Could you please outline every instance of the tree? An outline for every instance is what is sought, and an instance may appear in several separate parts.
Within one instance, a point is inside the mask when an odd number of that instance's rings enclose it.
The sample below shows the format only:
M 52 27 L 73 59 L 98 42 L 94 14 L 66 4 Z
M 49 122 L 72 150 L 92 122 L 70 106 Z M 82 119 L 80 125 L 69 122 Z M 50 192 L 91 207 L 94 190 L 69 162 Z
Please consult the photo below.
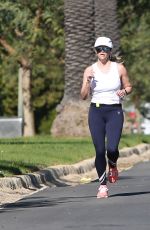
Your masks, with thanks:
M 80 92 L 82 81 L 83 72 L 86 67 L 95 61 L 94 46 L 95 39 L 97 36 L 110 35 L 108 36 L 113 37 L 118 50 L 119 43 L 119 38 L 117 25 L 116 8 L 116 1 L 108 0 L 110 1 L 97 0 L 93 1 L 93 0 L 82 1 L 76 0 L 65 0 L 65 34 L 66 38 L 65 49 L 65 88 L 64 97 L 61 103 L 57 109 L 59 113 L 56 118 L 54 122 L 51 130 L 53 135 L 67 135 L 78 136 L 89 135 L 87 123 L 88 106 L 89 102 L 84 102 L 80 100 Z
M 150 2 L 146 0 L 130 1 L 124 1 L 118 1 L 119 6 L 119 10 L 118 12 L 120 24 L 121 32 L 121 44 L 122 54 L 124 55 L 125 63 L 128 69 L 129 73 L 133 86 L 133 92 L 131 95 L 131 101 L 135 104 L 136 108 L 140 109 L 141 105 L 146 102 L 150 102 L 149 85 L 149 77 L 150 67 L 149 63 L 150 55 L 149 49 L 150 39 L 149 28 L 150 20 L 150 16 L 149 12 Z
M 117 10 L 118 12 L 117 4 L 117 0 L 96 0 L 94 1 L 95 7 L 94 6 L 95 10 L 95 37 L 104 36 L 109 37 L 112 39 L 114 47 L 113 49 L 113 53 L 115 54 L 120 52 L 120 33 L 119 28 Z
M 80 101 L 80 90 L 82 82 L 82 78 L 83 72 L 85 67 L 90 64 L 94 59 L 94 52 L 93 48 L 94 42 L 94 9 L 93 0 L 82 1 L 76 0 L 77 1 L 69 0 L 64 0 L 65 25 L 65 88 L 64 95 L 63 99 L 57 109 L 59 113 L 53 123 L 51 131 L 53 135 L 81 135 L 85 132 L 87 132 L 87 123 L 85 118 L 85 114 L 87 114 L 87 105 Z
M 26 0 L 28 1 L 18 0 L 15 1 L 9 0 L 5 1 L 1 1 L 0 6 L 0 20 L 1 24 L 0 29 L 0 43 L 2 47 L 3 55 L 2 63 L 7 59 L 3 57 L 7 57 L 12 56 L 13 62 L 19 63 L 20 67 L 22 68 L 23 86 L 23 96 L 24 118 L 24 136 L 34 135 L 35 132 L 34 127 L 34 114 L 33 107 L 39 106 L 36 100 L 35 94 L 37 94 L 37 90 L 34 89 L 34 84 L 37 84 L 39 79 L 39 75 L 48 74 L 48 69 L 55 63 L 64 56 L 62 55 L 63 45 L 63 31 L 62 26 L 60 26 L 58 22 L 63 17 L 59 15 L 60 11 L 62 12 L 62 4 L 60 4 L 61 0 L 57 1 L 55 5 L 53 0 L 49 1 L 44 0 L 36 1 L 38 0 L 32 1 Z M 41 80 L 41 84 L 38 88 L 38 93 L 40 90 L 40 86 L 44 88 L 49 86 L 46 85 L 46 80 Z M 47 100 L 43 96 L 44 100 L 43 105 L 46 107 Z M 58 15 L 58 20 L 54 19 Z M 46 79 L 51 79 L 48 76 Z M 58 101 L 57 96 L 53 96 L 57 99 Z M 42 60 L 41 57 L 45 57 Z M 54 61 L 48 61 L 52 59 Z M 55 99 L 51 99 L 52 102 Z M 59 51 L 56 50 L 56 46 L 57 48 Z M 12 65 L 8 67 L 15 66 Z M 54 70 L 54 67 L 51 68 Z M 59 3 L 61 6 L 60 8 Z M 61 93 L 62 95 L 62 88 Z

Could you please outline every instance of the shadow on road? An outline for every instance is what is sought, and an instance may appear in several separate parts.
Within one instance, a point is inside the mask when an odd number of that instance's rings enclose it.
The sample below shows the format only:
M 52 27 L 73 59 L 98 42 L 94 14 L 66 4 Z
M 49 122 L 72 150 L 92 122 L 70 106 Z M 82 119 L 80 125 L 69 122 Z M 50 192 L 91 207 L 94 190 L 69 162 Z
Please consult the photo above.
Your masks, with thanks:
M 119 181 L 126 180 L 127 179 L 131 179 L 129 180 L 134 179 L 136 178 L 132 176 L 119 176 Z M 93 179 L 92 183 L 96 183 L 100 181 L 99 180 L 98 178 L 94 180 Z
M 5 212 L 15 211 L 19 211 L 23 210 L 27 208 L 33 208 L 52 207 L 58 205 L 72 203 L 78 203 L 85 202 L 85 199 L 93 198 L 97 199 L 96 198 L 95 196 L 82 196 L 84 197 L 79 196 L 65 197 L 54 198 L 50 200 L 50 199 L 45 197 L 41 197 L 37 196 L 39 197 L 28 197 L 23 199 L 18 202 L 12 204 L 8 204 L 4 207 L 5 208 L 0 210 L 0 213 Z M 150 194 L 150 191 L 146 191 L 142 192 L 138 192 L 124 193 L 120 193 L 108 196 L 111 198 L 116 197 L 118 197 L 137 196 L 145 194 Z
M 58 205 L 64 204 L 77 202 L 80 203 L 84 200 L 83 199 L 95 198 L 95 196 L 86 196 L 82 197 L 76 196 L 72 196 L 74 197 L 61 197 L 53 199 L 51 199 L 51 200 L 45 197 L 28 197 L 15 203 L 10 204 L 6 204 L 3 209 L 0 210 L 0 213 L 5 212 L 13 211 L 16 210 L 20 211 L 21 209 L 24 210 L 26 208 L 34 208 L 41 207 L 39 208 L 46 207 L 52 207 Z
M 139 192 L 125 193 L 120 193 L 108 196 L 111 197 L 115 197 L 122 196 L 120 197 L 125 196 L 123 197 L 128 196 L 133 196 L 146 194 L 150 194 L 150 191 L 147 191 L 143 192 Z

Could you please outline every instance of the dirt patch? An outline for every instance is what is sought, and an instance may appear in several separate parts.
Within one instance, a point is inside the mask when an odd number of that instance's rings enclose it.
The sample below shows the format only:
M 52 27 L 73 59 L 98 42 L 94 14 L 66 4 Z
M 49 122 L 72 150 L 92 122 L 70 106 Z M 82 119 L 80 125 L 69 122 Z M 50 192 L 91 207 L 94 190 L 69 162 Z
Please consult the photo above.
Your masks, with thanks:
M 140 162 L 150 161 L 150 150 L 149 150 L 144 153 L 140 155 L 138 155 L 134 154 L 129 157 L 123 157 L 119 158 L 118 163 L 118 168 L 119 172 L 124 171 L 122 170 L 127 170 L 134 166 L 136 164 Z M 62 180 L 71 185 L 75 185 L 79 184 L 88 183 L 92 181 L 97 179 L 97 174 L 95 168 L 91 171 L 83 174 L 76 174 L 68 175 L 60 178 L 62 179 Z

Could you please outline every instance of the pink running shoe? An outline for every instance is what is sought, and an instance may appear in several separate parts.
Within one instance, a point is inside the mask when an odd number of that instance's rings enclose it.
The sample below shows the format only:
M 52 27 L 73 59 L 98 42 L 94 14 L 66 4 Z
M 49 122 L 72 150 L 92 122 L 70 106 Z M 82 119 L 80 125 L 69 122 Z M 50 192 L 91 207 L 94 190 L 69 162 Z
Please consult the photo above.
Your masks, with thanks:
M 118 179 L 118 172 L 117 167 L 112 168 L 110 167 L 109 166 L 108 179 L 110 183 L 115 183 Z
M 100 185 L 99 190 L 98 188 L 97 198 L 108 198 L 108 189 L 106 185 Z

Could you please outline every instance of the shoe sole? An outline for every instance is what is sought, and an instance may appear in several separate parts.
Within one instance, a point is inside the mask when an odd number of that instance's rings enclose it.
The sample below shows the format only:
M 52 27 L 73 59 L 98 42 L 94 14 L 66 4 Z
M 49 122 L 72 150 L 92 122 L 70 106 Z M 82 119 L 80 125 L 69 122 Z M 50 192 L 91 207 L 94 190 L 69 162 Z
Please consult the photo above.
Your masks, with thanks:
M 106 197 L 97 197 L 97 199 L 109 198 L 107 197 L 109 196 L 104 196 Z
M 97 199 L 106 198 L 108 198 L 108 195 L 105 194 L 103 197 L 103 195 L 97 196 Z

